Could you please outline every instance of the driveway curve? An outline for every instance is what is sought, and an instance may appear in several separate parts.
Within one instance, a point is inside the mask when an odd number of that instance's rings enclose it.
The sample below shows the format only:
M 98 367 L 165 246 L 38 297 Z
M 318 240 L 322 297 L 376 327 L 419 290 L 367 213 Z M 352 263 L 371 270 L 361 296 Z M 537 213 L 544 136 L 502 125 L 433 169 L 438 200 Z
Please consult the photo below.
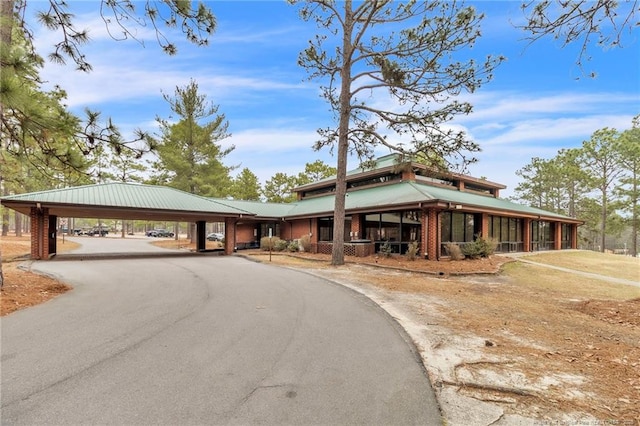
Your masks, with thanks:
M 362 295 L 317 277 L 232 256 L 220 257 L 182 257 L 33 262 L 31 269 L 57 277 L 75 287 L 72 291 L 45 304 L 15 313 L 2 319 L 2 424 L 441 424 L 440 413 L 425 370 L 405 332 L 383 310 Z

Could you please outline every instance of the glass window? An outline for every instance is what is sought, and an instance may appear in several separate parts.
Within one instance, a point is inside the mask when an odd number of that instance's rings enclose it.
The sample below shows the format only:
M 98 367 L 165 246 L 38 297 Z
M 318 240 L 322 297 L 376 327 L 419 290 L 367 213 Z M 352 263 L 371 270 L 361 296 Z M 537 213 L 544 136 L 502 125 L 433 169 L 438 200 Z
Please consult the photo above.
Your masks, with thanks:
M 464 214 L 460 213 L 452 213 L 452 241 L 457 242 L 462 242 L 466 241 L 465 238 L 465 219 Z
M 472 214 L 465 214 L 465 240 L 463 241 L 470 242 L 474 241 L 476 232 L 475 225 L 475 216 Z
M 318 221 L 318 241 L 333 241 L 333 218 L 319 218 Z
M 443 212 L 440 217 L 441 221 L 441 242 L 452 242 L 451 229 L 451 216 L 452 218 L 451 212 Z
M 500 241 L 503 242 L 508 242 L 509 240 L 509 219 L 504 217 L 501 217 L 501 228 Z

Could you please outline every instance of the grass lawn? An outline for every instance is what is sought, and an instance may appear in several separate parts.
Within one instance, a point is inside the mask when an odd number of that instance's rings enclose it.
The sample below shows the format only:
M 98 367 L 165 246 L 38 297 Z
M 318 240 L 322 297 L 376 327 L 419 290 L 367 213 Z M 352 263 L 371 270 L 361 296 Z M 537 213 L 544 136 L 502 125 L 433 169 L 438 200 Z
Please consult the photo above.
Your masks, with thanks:
M 527 256 L 526 259 L 536 262 L 603 275 L 611 277 L 635 281 L 640 281 L 640 258 L 634 258 L 627 256 L 616 255 L 590 251 L 553 251 Z

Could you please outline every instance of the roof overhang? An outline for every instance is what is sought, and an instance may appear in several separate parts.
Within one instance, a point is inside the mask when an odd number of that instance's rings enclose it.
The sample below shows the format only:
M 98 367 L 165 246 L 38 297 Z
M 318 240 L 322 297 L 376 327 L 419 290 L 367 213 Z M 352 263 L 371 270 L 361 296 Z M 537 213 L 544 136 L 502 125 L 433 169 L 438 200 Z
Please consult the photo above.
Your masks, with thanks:
M 224 221 L 225 218 L 239 218 L 252 215 L 195 211 L 179 210 L 152 209 L 95 205 L 43 202 L 31 201 L 11 200 L 4 199 L 0 201 L 3 206 L 17 211 L 26 215 L 30 215 L 32 208 L 40 209 L 47 208 L 49 215 L 54 215 L 60 217 L 95 218 L 112 219 L 139 220 L 161 220 L 187 222 L 204 221 L 212 222 L 217 221 Z

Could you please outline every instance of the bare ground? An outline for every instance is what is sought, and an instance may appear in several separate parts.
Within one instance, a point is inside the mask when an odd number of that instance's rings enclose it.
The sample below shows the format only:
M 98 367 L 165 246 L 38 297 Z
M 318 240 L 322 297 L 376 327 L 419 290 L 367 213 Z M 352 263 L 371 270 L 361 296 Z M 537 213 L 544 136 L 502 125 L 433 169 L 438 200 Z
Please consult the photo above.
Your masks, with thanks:
M 396 257 L 349 258 L 344 266 L 332 267 L 327 256 L 300 254 L 293 256 L 255 251 L 242 253 L 256 260 L 298 269 L 334 280 L 365 294 L 377 302 L 401 323 L 415 342 L 435 389 L 448 425 L 491 424 L 601 424 L 640 425 L 640 288 L 610 283 L 605 280 L 586 278 L 498 256 L 474 261 L 432 262 Z M 1 237 L 5 285 L 1 300 L 2 315 L 45 301 L 67 290 L 67 286 L 54 280 L 19 270 L 15 258 L 29 251 L 29 238 Z M 554 254 L 550 263 L 567 262 L 563 256 L 569 256 L 569 265 L 579 265 L 588 255 L 588 264 L 599 263 L 598 272 L 611 276 L 640 277 L 640 261 L 635 259 L 589 253 L 569 252 Z M 183 241 L 164 240 L 158 245 L 190 247 Z M 530 259 L 544 264 L 546 258 L 534 256 Z

